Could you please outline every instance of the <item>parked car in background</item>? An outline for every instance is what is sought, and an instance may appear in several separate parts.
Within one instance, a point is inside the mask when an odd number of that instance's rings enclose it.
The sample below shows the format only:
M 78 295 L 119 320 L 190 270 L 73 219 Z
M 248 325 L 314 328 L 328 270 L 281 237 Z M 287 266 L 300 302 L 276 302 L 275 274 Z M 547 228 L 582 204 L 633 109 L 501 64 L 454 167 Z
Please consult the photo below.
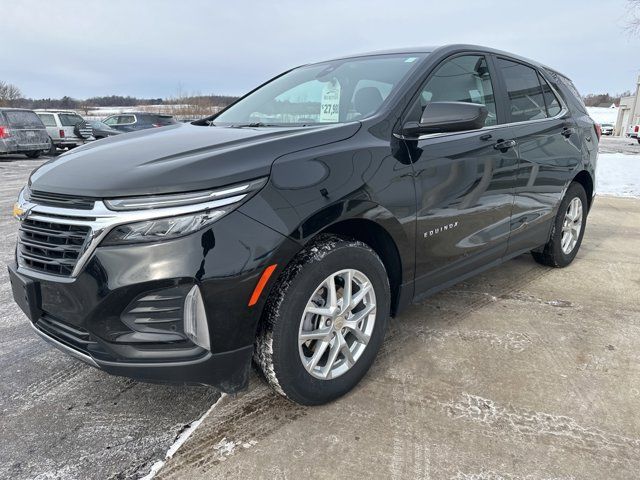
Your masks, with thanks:
M 36 113 L 30 110 L 11 108 L 0 108 L 0 154 L 22 153 L 31 158 L 36 158 L 50 149 L 51 142 L 44 125 Z
M 57 148 L 66 149 L 70 149 L 88 142 L 94 140 L 92 128 L 81 116 L 72 111 L 35 110 L 45 126 L 52 143 L 50 154 L 55 154 Z
M 110 127 L 123 132 L 127 132 L 165 126 L 177 123 L 173 116 L 161 114 L 142 112 L 132 112 L 130 113 L 123 113 L 110 116 L 103 120 L 103 122 Z
M 13 209 L 20 223 L 15 262 L 8 266 L 14 297 L 40 336 L 67 353 L 107 372 L 148 380 L 210 384 L 232 394 L 248 385 L 252 357 L 276 392 L 302 404 L 322 404 L 347 393 L 366 374 L 382 344 L 389 319 L 411 303 L 526 252 L 546 267 L 568 267 L 579 251 L 593 199 L 600 133 L 570 79 L 547 66 L 509 53 L 469 44 L 353 56 L 294 68 L 259 87 L 218 114 L 193 123 L 118 137 L 81 148 L 33 173 Z M 581 282 L 578 270 L 557 277 L 558 283 Z
M 613 135 L 614 129 L 614 125 L 609 123 L 605 123 L 601 124 L 601 129 L 602 135 Z
M 101 121 L 88 121 L 93 130 L 93 135 L 96 139 L 100 139 L 119 134 L 124 133 L 119 130 L 112 128 L 103 122 Z
M 638 134 L 639 126 L 637 125 L 631 125 L 628 127 L 627 136 L 630 138 L 637 138 Z

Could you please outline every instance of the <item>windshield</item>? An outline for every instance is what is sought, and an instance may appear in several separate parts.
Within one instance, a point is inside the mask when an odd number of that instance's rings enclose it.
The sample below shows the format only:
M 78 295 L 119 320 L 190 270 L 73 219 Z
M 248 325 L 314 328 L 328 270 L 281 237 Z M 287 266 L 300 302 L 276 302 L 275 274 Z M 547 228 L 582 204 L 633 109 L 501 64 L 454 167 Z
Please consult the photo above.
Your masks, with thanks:
M 297 68 L 275 79 L 233 105 L 213 119 L 214 125 L 250 125 L 254 126 L 287 125 L 299 126 L 313 124 L 340 123 L 367 117 L 376 112 L 383 102 L 408 73 L 426 54 L 382 55 L 339 60 Z

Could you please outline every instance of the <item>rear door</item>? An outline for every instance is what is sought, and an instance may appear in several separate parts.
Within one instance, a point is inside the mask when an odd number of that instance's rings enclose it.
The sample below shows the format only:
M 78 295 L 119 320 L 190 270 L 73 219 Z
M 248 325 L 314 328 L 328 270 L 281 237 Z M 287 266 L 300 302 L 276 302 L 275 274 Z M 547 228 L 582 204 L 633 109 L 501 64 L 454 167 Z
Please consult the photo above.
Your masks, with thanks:
M 511 234 L 508 253 L 526 251 L 546 243 L 555 213 L 565 189 L 581 159 L 581 147 L 576 125 L 561 98 L 537 68 L 514 59 L 498 56 L 495 61 L 505 93 L 504 98 L 509 125 L 508 136 L 517 141 L 518 170 L 515 188 L 514 208 L 511 223 Z
M 429 134 L 414 138 L 404 138 L 414 165 L 417 198 L 416 273 L 416 295 L 427 293 L 502 258 L 507 248 L 513 199 L 513 189 L 518 160 L 506 127 L 500 125 L 503 113 L 494 96 L 495 86 L 493 65 L 488 55 L 481 53 L 466 53 L 450 57 L 442 62 L 426 80 L 405 121 L 418 121 L 427 103 L 434 101 L 458 101 L 485 104 L 489 113 L 484 129 L 462 132 Z

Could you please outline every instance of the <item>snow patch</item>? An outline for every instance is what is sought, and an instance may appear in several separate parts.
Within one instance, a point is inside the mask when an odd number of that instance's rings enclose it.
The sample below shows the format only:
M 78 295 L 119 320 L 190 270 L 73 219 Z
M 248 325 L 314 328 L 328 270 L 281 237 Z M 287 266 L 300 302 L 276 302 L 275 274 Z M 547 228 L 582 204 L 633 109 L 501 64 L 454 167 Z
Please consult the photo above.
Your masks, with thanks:
M 224 393 L 222 393 L 219 399 L 197 420 L 193 422 L 185 429 L 180 433 L 174 442 L 169 448 L 166 453 L 164 459 L 158 461 L 153 464 L 149 473 L 140 480 L 152 480 L 168 460 L 172 458 L 179 449 L 188 439 L 198 427 L 221 401 L 228 395 Z

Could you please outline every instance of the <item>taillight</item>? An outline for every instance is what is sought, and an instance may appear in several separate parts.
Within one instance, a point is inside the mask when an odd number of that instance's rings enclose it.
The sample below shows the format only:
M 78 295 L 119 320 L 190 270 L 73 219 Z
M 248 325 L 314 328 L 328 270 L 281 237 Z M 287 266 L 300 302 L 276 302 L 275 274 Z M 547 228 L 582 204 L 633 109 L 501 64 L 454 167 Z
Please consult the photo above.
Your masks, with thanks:
M 599 141 L 602 135 L 602 129 L 600 124 L 599 123 L 595 123 L 594 125 L 596 134 L 598 139 Z
M 639 127 L 637 124 L 634 128 L 634 132 L 637 133 L 639 131 Z
M 4 126 L 0 126 L 0 139 L 8 138 L 9 137 L 9 133 L 8 128 Z
M 158 127 L 162 127 L 164 125 L 158 124 L 152 124 L 152 126 L 158 128 Z
M 60 128 L 59 133 L 60 138 L 65 138 L 65 133 L 63 129 L 61 129 Z

